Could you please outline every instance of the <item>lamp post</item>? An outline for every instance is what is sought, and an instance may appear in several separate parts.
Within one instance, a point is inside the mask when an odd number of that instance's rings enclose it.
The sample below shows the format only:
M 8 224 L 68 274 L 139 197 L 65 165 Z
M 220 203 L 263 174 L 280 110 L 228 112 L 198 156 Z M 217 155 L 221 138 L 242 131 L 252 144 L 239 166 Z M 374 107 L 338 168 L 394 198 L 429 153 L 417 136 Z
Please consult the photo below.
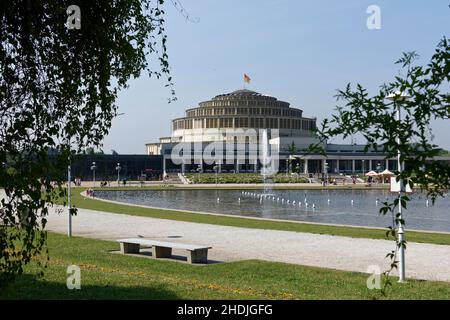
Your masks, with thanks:
M 68 203 L 67 201 L 68 207 L 68 227 L 67 234 L 70 239 L 72 235 L 72 218 L 71 211 L 72 207 L 71 196 L 71 139 L 70 135 L 67 139 L 68 151 L 69 152 L 68 156 L 67 177 L 67 183 L 68 183 L 67 187 Z
M 196 170 L 197 172 L 197 178 L 199 184 L 200 182 L 200 177 L 201 167 L 200 164 Z
M 117 170 L 117 177 L 118 187 L 120 183 L 120 172 L 121 168 L 120 163 L 117 163 L 117 165 L 115 169 Z
M 324 184 L 326 185 L 328 182 L 328 171 L 329 167 L 327 162 L 324 162 L 324 169 L 323 167 L 324 173 L 324 180 L 325 178 Z
M 72 222 L 71 207 L 72 209 L 71 200 L 71 160 L 69 155 L 69 161 L 67 174 L 68 180 L 68 237 L 71 238 L 72 234 Z
M 376 170 L 377 173 L 380 173 L 381 169 L 381 164 L 379 163 L 377 163 Z M 384 183 L 384 181 L 382 180 L 383 185 Z
M 216 164 L 213 168 L 215 171 L 215 182 L 217 188 L 218 180 L 218 167 Z
M 400 189 L 398 195 L 398 217 L 397 221 L 398 227 L 399 242 L 400 244 L 398 249 L 399 261 L 399 282 L 404 282 L 406 277 L 405 274 L 405 249 L 404 244 L 405 236 L 405 232 L 403 224 L 401 200 L 403 195 L 404 189 L 404 185 L 403 180 L 401 177 L 399 181 L 400 185 Z M 402 92 L 396 92 L 390 95 L 386 98 L 393 102 L 394 107 L 396 110 L 396 119 L 400 126 L 401 120 L 401 105 L 397 102 L 407 100 L 411 97 Z M 402 173 L 404 164 L 401 158 L 401 152 L 399 148 L 397 151 L 397 165 L 400 178 Z M 397 144 L 400 145 L 400 137 L 401 136 L 397 135 L 396 140 Z
M 92 164 L 90 168 L 93 172 L 93 186 L 95 189 L 95 182 L 96 180 L 95 177 L 96 179 L 95 175 L 95 171 L 97 167 L 96 164 L 96 162 L 92 162 Z

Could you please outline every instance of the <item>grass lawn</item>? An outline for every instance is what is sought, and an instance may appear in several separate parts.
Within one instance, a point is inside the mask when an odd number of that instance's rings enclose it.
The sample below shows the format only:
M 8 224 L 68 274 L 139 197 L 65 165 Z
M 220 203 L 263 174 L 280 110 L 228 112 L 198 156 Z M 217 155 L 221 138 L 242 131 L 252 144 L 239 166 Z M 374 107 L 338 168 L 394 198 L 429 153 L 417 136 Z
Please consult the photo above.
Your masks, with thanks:
M 290 231 L 344 236 L 360 238 L 385 239 L 385 230 L 373 229 L 358 227 L 348 227 L 317 225 L 305 223 L 288 222 L 280 221 L 271 221 L 245 218 L 237 217 L 200 214 L 170 210 L 155 209 L 111 203 L 90 199 L 83 198 L 80 194 L 85 188 L 73 188 L 72 202 L 76 207 L 102 211 L 165 219 L 211 224 L 261 229 L 281 230 Z M 412 242 L 428 243 L 450 245 L 450 234 L 444 234 L 424 232 L 417 232 L 409 231 L 407 234 L 407 241 Z
M 37 275 L 40 269 L 35 262 L 27 266 L 23 275 L 19 276 L 16 281 L 0 292 L 0 299 L 373 299 L 384 298 L 378 290 L 370 290 L 366 288 L 367 274 L 348 272 L 286 264 L 252 260 L 246 261 L 198 266 L 172 261 L 143 258 L 110 253 L 109 251 L 118 249 L 118 243 L 77 237 L 68 240 L 67 236 L 49 233 L 48 244 L 50 255 L 50 260 L 42 278 Z M 411 280 L 404 284 L 397 284 L 393 278 L 393 287 L 387 291 L 387 299 L 450 299 L 450 283 Z M 67 290 L 66 285 L 66 267 L 73 264 L 81 267 L 81 290 Z

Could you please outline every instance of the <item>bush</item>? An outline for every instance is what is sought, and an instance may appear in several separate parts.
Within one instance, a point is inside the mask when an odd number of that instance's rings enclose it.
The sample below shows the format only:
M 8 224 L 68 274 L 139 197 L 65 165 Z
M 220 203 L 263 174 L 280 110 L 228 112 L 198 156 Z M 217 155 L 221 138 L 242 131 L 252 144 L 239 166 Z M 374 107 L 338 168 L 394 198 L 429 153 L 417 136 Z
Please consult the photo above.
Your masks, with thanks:
M 252 184 L 259 183 L 263 183 L 263 177 L 258 173 L 218 173 L 217 176 L 217 183 L 223 184 L 232 183 Z M 191 173 L 185 175 L 192 183 L 197 184 L 216 184 L 216 173 L 205 173 L 195 174 Z M 271 177 L 272 183 L 309 183 L 308 179 L 304 177 L 295 175 L 276 174 Z

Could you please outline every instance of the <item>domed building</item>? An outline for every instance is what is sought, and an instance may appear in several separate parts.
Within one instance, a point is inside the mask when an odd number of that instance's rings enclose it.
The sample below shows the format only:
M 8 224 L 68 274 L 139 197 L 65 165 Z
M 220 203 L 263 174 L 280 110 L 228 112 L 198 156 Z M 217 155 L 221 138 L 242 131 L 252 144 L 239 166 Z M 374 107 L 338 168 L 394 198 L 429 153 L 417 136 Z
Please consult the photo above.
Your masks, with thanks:
M 365 145 L 349 144 L 331 144 L 323 143 L 328 155 L 312 154 L 306 151 L 309 146 L 318 142 L 314 135 L 316 124 L 316 118 L 304 117 L 301 109 L 290 107 L 290 103 L 247 89 L 243 89 L 218 95 L 207 101 L 200 102 L 198 106 L 186 110 L 185 116 L 172 120 L 172 136 L 162 137 L 159 142 L 146 144 L 146 154 L 151 155 L 158 155 L 162 157 L 164 174 L 170 172 L 255 172 L 262 169 L 261 156 L 253 157 L 253 151 L 260 153 L 262 144 L 261 137 L 265 135 L 272 155 L 276 155 L 278 171 L 287 171 L 288 159 L 291 159 L 291 169 L 308 174 L 324 175 L 328 173 L 337 174 L 349 174 L 371 170 L 396 170 L 396 159 L 385 159 L 385 155 L 375 150 L 364 151 Z M 205 156 L 213 154 L 214 161 Z
M 172 122 L 172 139 L 177 142 L 214 141 L 222 138 L 209 134 L 214 131 L 208 129 L 217 129 L 217 132 L 220 136 L 220 130 L 225 129 L 247 129 L 251 128 L 257 131 L 261 129 L 279 129 L 279 134 L 281 137 L 296 136 L 301 136 L 310 137 L 316 126 L 316 118 L 302 118 L 302 110 L 290 107 L 288 102 L 280 101 L 273 97 L 245 89 L 241 89 L 230 93 L 217 95 L 209 101 L 201 102 L 198 107 L 187 109 L 185 117 L 174 119 Z
M 147 154 L 152 155 L 163 155 L 167 172 L 179 169 L 191 171 L 198 167 L 202 170 L 211 171 L 213 166 L 204 162 L 194 165 L 194 161 L 186 161 L 185 166 L 176 166 L 165 160 L 171 158 L 173 149 L 178 144 L 201 144 L 203 152 L 211 142 L 236 143 L 234 160 L 225 159 L 225 149 L 223 160 L 216 161 L 219 165 L 221 171 L 245 172 L 252 172 L 258 170 L 261 165 L 257 160 L 250 157 L 239 162 L 237 154 L 238 145 L 241 144 L 247 156 L 252 144 L 258 150 L 260 143 L 261 130 L 266 130 L 269 139 L 302 138 L 305 146 L 313 142 L 313 131 L 316 127 L 316 118 L 309 118 L 303 117 L 303 110 L 296 108 L 292 108 L 288 102 L 281 101 L 274 97 L 246 89 L 241 89 L 229 93 L 217 95 L 210 100 L 202 102 L 196 107 L 187 109 L 184 117 L 172 119 L 172 136 L 160 138 L 159 143 L 152 143 L 146 144 Z M 275 146 L 277 152 L 281 151 L 279 146 Z

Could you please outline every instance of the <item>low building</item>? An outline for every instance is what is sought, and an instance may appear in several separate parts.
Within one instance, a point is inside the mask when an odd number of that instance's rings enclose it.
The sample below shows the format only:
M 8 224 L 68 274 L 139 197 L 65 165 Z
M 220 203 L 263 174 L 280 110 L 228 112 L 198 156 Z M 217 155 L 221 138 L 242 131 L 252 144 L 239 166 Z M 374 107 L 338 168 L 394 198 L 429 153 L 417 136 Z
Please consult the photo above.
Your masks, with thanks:
M 147 155 L 143 154 L 137 155 L 122 155 L 100 154 L 94 154 L 90 155 L 78 155 L 74 157 L 71 166 L 71 173 L 73 178 L 83 181 L 94 179 L 94 169 L 96 181 L 114 181 L 118 178 L 121 180 L 157 180 L 161 179 L 163 171 L 162 162 L 162 156 L 158 155 Z M 91 167 L 95 164 L 95 169 Z
M 306 174 L 311 173 L 351 174 L 374 170 L 397 170 L 397 159 L 386 159 L 385 155 L 375 150 L 364 151 L 364 145 L 350 144 L 320 144 L 326 150 L 326 157 L 318 153 L 311 154 L 307 150 L 311 144 L 319 144 L 318 139 L 313 135 L 316 128 L 316 117 L 303 117 L 303 110 L 290 107 L 289 103 L 268 95 L 245 89 L 241 89 L 230 93 L 217 95 L 210 100 L 202 102 L 196 107 L 187 109 L 185 116 L 172 120 L 172 133 L 170 137 L 161 137 L 158 142 L 146 144 L 147 155 L 158 155 L 162 156 L 164 174 L 172 172 L 258 172 L 264 165 L 261 156 L 264 136 L 266 134 L 271 155 L 277 154 L 277 171 L 286 171 L 289 167 Z M 443 161 L 450 161 L 450 157 L 444 157 Z M 253 150 L 260 155 L 255 158 Z

